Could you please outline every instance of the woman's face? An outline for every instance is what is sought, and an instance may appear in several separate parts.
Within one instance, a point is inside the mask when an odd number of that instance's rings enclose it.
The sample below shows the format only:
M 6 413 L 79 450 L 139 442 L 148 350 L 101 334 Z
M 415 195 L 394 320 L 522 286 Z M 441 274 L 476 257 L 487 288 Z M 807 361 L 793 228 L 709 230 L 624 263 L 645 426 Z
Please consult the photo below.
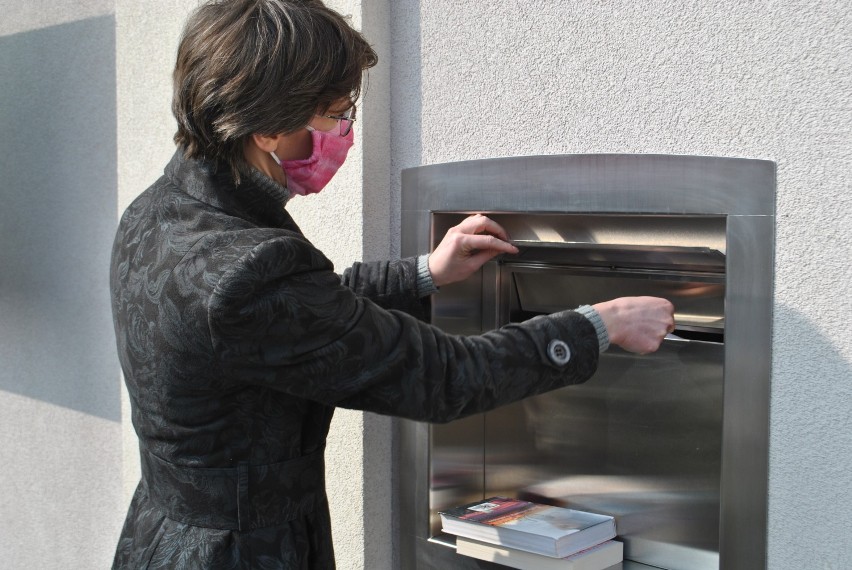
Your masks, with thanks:
M 295 160 L 308 158 L 312 155 L 313 149 L 312 137 L 308 129 L 302 128 L 292 133 L 280 136 L 277 147 L 275 151 L 281 160 Z M 315 114 L 307 126 L 320 131 L 328 132 L 338 128 L 341 120 L 330 117 L 345 115 L 354 106 L 348 98 L 342 98 L 334 103 L 326 112 Z

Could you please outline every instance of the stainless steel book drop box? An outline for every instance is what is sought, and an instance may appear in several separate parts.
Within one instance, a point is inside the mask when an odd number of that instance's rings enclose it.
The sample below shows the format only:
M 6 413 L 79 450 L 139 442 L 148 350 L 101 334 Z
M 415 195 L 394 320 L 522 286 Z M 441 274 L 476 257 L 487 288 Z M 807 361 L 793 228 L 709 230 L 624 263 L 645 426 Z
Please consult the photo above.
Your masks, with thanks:
M 624 569 L 656 567 L 671 570 L 754 570 L 766 567 L 769 373 L 774 232 L 775 164 L 766 160 L 654 155 L 573 155 L 506 158 L 425 166 L 402 171 L 402 255 L 413 255 L 433 249 L 447 230 L 472 212 L 487 213 L 507 229 L 521 254 L 496 258 L 469 280 L 443 288 L 432 300 L 432 324 L 455 334 L 477 334 L 538 315 L 629 295 L 654 295 L 670 299 L 676 307 L 677 329 L 654 355 L 636 356 L 614 347 L 602 355 L 596 375 L 584 385 L 570 387 L 442 426 L 399 421 L 397 498 L 401 568 L 413 570 L 487 568 L 491 565 L 455 555 L 453 537 L 441 532 L 438 510 L 495 495 L 515 496 L 614 515 L 625 550 Z

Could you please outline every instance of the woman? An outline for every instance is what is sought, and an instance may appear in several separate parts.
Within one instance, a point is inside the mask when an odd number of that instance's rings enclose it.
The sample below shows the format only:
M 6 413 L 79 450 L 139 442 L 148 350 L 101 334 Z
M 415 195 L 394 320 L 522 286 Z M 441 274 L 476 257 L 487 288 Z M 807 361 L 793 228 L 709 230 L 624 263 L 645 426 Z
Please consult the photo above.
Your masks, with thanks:
M 662 299 L 628 298 L 538 318 L 477 337 L 451 337 L 416 318 L 426 316 L 424 300 L 441 285 L 466 278 L 495 254 L 516 252 L 500 225 L 483 216 L 472 216 L 453 229 L 431 255 L 391 262 L 357 264 L 339 277 L 326 257 L 305 238 L 284 207 L 292 195 L 319 192 L 343 162 L 350 145 L 362 72 L 376 63 L 376 55 L 357 31 L 317 0 L 231 0 L 201 6 L 186 24 L 175 67 L 173 110 L 178 122 L 177 151 L 162 176 L 125 211 L 112 252 L 111 285 L 118 349 L 131 400 L 133 422 L 140 440 L 142 479 L 133 498 L 115 556 L 114 568 L 334 568 L 334 561 L 324 483 L 323 446 L 335 406 L 441 423 L 590 378 L 609 340 L 637 353 L 653 351 L 673 324 L 671 305 Z

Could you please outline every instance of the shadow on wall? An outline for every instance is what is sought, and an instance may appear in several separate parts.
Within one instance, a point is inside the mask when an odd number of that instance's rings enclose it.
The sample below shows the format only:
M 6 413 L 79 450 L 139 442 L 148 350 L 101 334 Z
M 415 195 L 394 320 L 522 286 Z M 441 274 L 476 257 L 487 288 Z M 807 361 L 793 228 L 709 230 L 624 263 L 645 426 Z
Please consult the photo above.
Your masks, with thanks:
M 117 221 L 115 19 L 105 16 L 0 38 L 0 202 L 0 390 L 12 392 L 120 422 L 119 370 L 110 313 L 108 275 L 110 249 Z
M 852 475 L 852 390 L 852 361 L 836 346 L 837 338 L 825 334 L 815 317 L 784 305 L 776 307 L 774 318 L 774 340 L 770 444 L 770 460 L 768 568 L 809 568 L 831 570 L 847 569 L 852 558 Z

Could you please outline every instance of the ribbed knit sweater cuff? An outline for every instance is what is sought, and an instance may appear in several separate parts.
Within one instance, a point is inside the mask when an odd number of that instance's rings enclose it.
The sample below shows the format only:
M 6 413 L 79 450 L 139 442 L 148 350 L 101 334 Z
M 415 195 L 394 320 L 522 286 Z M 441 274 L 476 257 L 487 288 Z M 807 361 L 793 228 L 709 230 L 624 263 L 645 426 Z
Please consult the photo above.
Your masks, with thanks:
M 599 345 L 599 349 L 601 353 L 605 351 L 609 348 L 610 344 L 609 336 L 605 325 L 599 314 L 592 306 L 587 305 L 583 305 L 574 310 L 577 312 L 586 317 L 594 327 L 597 334 Z
M 419 297 L 424 297 L 432 294 L 438 291 L 438 289 L 434 284 L 431 273 L 428 266 L 428 253 L 417 257 L 417 279 L 416 281 L 417 293 Z

